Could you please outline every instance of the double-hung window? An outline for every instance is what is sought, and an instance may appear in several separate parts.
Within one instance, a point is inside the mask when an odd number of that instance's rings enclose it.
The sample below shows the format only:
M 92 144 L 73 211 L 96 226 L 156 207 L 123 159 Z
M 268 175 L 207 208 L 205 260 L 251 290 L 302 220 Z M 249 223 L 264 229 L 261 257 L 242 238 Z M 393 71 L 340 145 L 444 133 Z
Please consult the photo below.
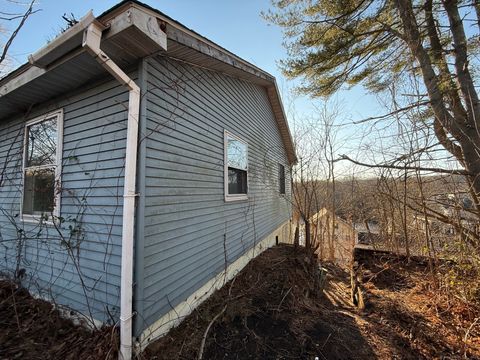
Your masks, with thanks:
M 42 218 L 51 220 L 51 215 L 55 216 L 59 216 L 59 205 L 60 197 L 58 193 L 61 169 L 63 115 L 62 110 L 39 117 L 28 122 L 25 129 L 24 146 L 23 171 L 23 188 L 22 215 L 24 219 L 29 219 Z
M 248 185 L 248 144 L 243 140 L 225 131 L 224 137 L 225 147 L 225 170 L 224 168 L 225 176 L 225 200 L 229 201 L 234 200 L 240 200 L 247 199 Z

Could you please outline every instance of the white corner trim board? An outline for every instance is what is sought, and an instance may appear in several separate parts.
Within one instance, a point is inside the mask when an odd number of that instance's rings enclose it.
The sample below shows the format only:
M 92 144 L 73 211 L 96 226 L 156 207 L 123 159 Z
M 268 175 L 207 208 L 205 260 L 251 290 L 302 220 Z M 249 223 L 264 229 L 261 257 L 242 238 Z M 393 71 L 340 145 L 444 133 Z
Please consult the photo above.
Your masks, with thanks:
M 276 229 L 238 259 L 227 267 L 227 269 L 218 274 L 185 300 L 178 305 L 142 332 L 137 342 L 136 347 L 137 354 L 142 351 L 152 342 L 165 334 L 172 328 L 176 326 L 197 307 L 216 291 L 233 278 L 254 258 L 260 254 L 265 250 L 275 245 L 278 237 L 278 242 L 283 243 L 289 242 L 290 234 L 290 219 Z
M 140 88 L 101 48 L 103 32 L 107 27 L 98 21 L 90 12 L 78 23 L 55 39 L 52 43 L 37 51 L 34 55 L 30 56 L 29 60 L 33 66 L 42 68 L 47 66 L 70 50 L 78 46 L 82 35 L 81 46 L 107 71 L 121 84 L 126 87 L 129 93 L 127 125 L 124 184 L 122 235 L 120 321 L 120 346 L 119 359 L 128 360 L 132 359 L 132 325 L 133 269 L 134 236 L 137 154 L 139 117 L 140 113 Z M 160 35 L 160 27 L 155 32 Z

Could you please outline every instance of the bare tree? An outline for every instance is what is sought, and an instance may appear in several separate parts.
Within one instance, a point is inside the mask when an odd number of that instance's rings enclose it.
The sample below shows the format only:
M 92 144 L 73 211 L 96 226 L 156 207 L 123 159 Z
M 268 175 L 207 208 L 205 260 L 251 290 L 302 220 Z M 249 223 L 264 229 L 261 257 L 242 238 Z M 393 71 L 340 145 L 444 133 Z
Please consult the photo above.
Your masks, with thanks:
M 5 61 L 8 59 L 8 54 L 11 46 L 19 33 L 24 26 L 30 16 L 39 11 L 39 9 L 35 9 L 36 4 L 36 0 L 33 0 L 28 3 L 16 2 L 9 0 L 3 0 L 3 1 L 14 5 L 19 9 L 16 11 L 0 11 L 0 33 L 6 35 L 6 39 L 3 45 L 3 47 L 0 53 L 0 75 L 2 75 Z M 21 9 L 26 6 L 26 10 Z M 14 29 L 9 30 L 10 26 Z

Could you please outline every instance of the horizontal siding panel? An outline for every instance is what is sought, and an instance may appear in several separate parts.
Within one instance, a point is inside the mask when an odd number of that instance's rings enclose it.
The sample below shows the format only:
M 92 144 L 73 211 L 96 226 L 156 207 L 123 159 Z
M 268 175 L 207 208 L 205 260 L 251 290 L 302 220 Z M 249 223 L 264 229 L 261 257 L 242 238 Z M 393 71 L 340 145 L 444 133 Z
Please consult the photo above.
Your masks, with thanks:
M 72 173 L 62 174 L 62 182 L 68 182 L 69 186 L 74 189 L 83 189 L 87 190 L 94 189 L 100 194 L 108 193 L 110 195 L 114 196 L 118 193 L 116 187 L 123 182 L 123 176 L 111 177 L 102 177 L 98 178 L 95 176 L 92 178 L 87 177 L 79 179 L 79 173 L 74 172 Z M 92 174 L 97 176 L 97 173 Z M 123 194 L 117 194 L 120 196 Z
M 164 168 L 166 169 L 171 168 L 170 172 L 178 172 L 186 174 L 190 174 L 214 177 L 218 182 L 218 177 L 223 177 L 223 165 L 218 164 L 210 167 L 199 166 L 194 164 L 187 160 L 187 161 L 183 163 L 179 163 L 174 161 L 167 161 L 161 160 L 157 158 L 148 158 L 149 165 L 146 169 L 146 176 L 155 175 L 158 168 Z M 197 180 L 197 177 L 194 178 Z
M 179 148 L 176 143 L 171 144 L 172 140 L 167 138 L 162 141 L 157 141 L 158 137 L 154 140 L 149 140 L 150 144 L 154 142 L 156 143 L 154 145 L 147 148 L 148 155 L 147 159 L 155 159 L 172 162 L 177 164 L 182 163 L 186 165 L 191 165 L 209 169 L 212 168 L 223 168 L 223 158 L 221 162 L 218 161 L 219 152 L 215 155 L 210 154 L 206 155 L 198 152 L 187 149 Z
M 176 195 L 170 195 L 154 196 L 149 202 L 149 207 L 160 207 L 165 205 L 189 203 L 190 204 L 207 202 L 214 201 L 218 201 L 218 194 L 214 195 L 206 194 L 198 194 L 195 196 L 191 196 L 194 194 L 187 194 L 184 193 Z M 222 193 L 223 195 L 223 188 Z
M 73 247 L 70 256 L 65 246 L 60 246 L 61 239 L 55 227 L 22 222 L 18 214 L 21 200 L 23 136 L 25 121 L 22 116 L 0 125 L 0 168 L 6 168 L 8 177 L 0 191 L 0 239 L 7 246 L 0 246 L 0 270 L 13 271 L 15 263 L 5 258 L 14 254 L 18 236 L 15 226 L 23 230 L 25 238 L 24 260 L 22 264 L 29 275 L 29 283 L 32 287 L 39 286 L 53 294 L 58 303 L 71 306 L 77 310 L 86 312 L 89 304 L 93 314 L 100 320 L 107 320 L 109 316 L 105 309 L 118 307 L 119 299 L 123 193 L 128 97 L 128 91 L 116 81 L 108 80 L 72 94 L 55 102 L 55 108 L 51 106 L 35 109 L 34 116 L 41 115 L 59 109 L 64 109 L 64 135 L 63 140 L 61 216 L 65 221 L 59 226 L 63 239 L 71 242 Z M 71 230 L 77 224 L 80 232 L 70 234 Z M 81 279 L 75 265 L 78 260 L 80 265 Z M 83 290 L 81 280 L 88 286 Z M 113 316 L 118 316 L 117 311 L 112 311 Z
M 146 197 L 152 199 L 152 202 L 157 200 L 153 200 L 153 198 L 157 198 L 161 196 L 176 196 L 181 197 L 186 196 L 201 195 L 210 196 L 212 195 L 223 196 L 224 192 L 223 187 L 216 186 L 212 187 L 204 187 L 200 188 L 194 186 L 196 185 L 188 184 L 180 185 L 176 186 L 175 184 L 171 185 L 166 184 L 162 185 L 158 185 L 166 182 L 164 181 L 160 182 L 152 181 L 146 189 Z
M 145 325 L 151 324 L 167 311 L 183 300 L 225 267 L 225 255 L 229 264 L 234 261 L 288 219 L 291 211 L 289 201 L 278 195 L 278 162 L 288 168 L 286 155 L 265 88 L 256 85 L 163 58 L 149 58 L 147 68 L 147 128 L 149 132 L 146 145 L 145 239 L 144 286 Z M 224 133 L 225 129 L 247 141 L 249 146 L 249 201 L 224 202 Z M 290 189 L 287 176 L 287 192 Z M 176 86 L 180 81 L 183 86 Z
M 183 228 L 177 231 L 173 229 L 169 231 L 165 231 L 160 227 L 158 232 L 150 237 L 154 238 L 161 235 L 164 239 L 162 248 L 155 247 L 156 243 L 150 243 L 146 244 L 148 256 L 144 259 L 147 265 L 161 261 L 162 257 L 169 253 L 169 251 L 181 251 L 182 248 L 187 249 L 193 246 L 192 243 L 199 243 L 202 236 L 210 236 L 209 241 L 214 241 L 213 235 L 219 230 L 223 236 L 225 232 L 225 219 L 223 222 L 213 221 L 208 223 L 200 224 L 193 228 Z M 253 222 L 259 223 L 269 216 L 274 218 L 275 214 L 266 214 L 262 217 L 258 218 L 247 218 L 242 222 L 234 222 L 235 218 L 229 219 L 231 225 L 227 224 L 229 234 L 242 234 L 242 231 L 254 230 L 257 239 L 262 238 L 269 233 L 269 229 L 256 227 Z M 237 239 L 232 242 L 245 240 L 241 235 Z M 245 238 L 250 243 L 253 239 Z M 273 224 L 279 226 L 282 222 Z M 229 235 L 228 240 L 233 239 Z

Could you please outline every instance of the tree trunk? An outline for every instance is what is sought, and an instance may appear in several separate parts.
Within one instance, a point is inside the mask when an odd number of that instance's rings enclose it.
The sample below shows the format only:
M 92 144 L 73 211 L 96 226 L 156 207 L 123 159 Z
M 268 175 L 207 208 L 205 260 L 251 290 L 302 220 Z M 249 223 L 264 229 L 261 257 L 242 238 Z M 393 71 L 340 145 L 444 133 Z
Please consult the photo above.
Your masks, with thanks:
M 298 223 L 295 229 L 294 238 L 294 247 L 297 248 L 298 248 L 299 244 L 299 225 Z
M 311 243 L 311 229 L 309 220 L 305 220 L 305 247 L 310 250 L 312 248 Z
M 455 52 L 455 65 L 456 76 L 459 86 L 456 95 L 460 94 L 466 108 L 464 110 L 461 103 L 450 104 L 450 108 L 456 110 L 453 115 L 448 109 L 445 102 L 445 98 L 452 98 L 447 91 L 442 90 L 440 77 L 447 77 L 451 74 L 443 74 L 440 70 L 440 76 L 436 74 L 429 55 L 423 45 L 411 0 L 395 0 L 395 5 L 398 9 L 403 28 L 403 37 L 419 64 L 435 118 L 435 133 L 441 144 L 456 157 L 469 173 L 468 180 L 472 188 L 472 195 L 477 209 L 480 214 L 480 204 L 478 199 L 480 192 L 480 137 L 477 130 L 480 124 L 480 105 L 478 97 L 468 65 L 467 50 L 467 42 L 461 18 L 459 14 L 457 1 L 445 0 L 443 4 L 448 16 Z M 461 148 L 461 152 L 457 151 L 458 147 L 449 138 L 447 133 L 452 135 Z M 430 27 L 435 25 L 430 22 Z

